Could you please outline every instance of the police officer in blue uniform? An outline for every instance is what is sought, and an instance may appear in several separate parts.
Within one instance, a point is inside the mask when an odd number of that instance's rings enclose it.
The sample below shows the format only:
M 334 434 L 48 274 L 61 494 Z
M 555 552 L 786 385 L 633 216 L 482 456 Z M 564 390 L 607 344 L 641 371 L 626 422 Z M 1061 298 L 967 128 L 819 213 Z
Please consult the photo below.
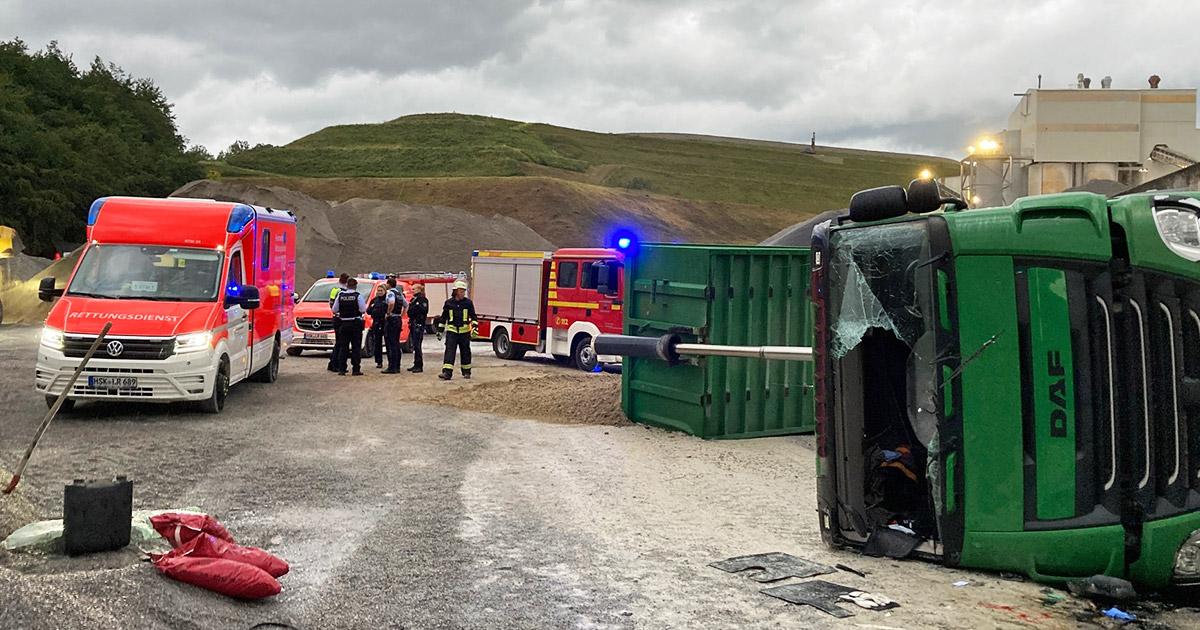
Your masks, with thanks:
M 338 360 L 338 375 L 346 376 L 347 358 L 352 366 L 352 375 L 361 377 L 361 346 L 364 323 L 363 315 L 367 308 L 365 297 L 358 292 L 356 279 L 348 278 L 346 288 L 337 293 L 332 308 L 337 325 L 337 345 L 334 350 Z

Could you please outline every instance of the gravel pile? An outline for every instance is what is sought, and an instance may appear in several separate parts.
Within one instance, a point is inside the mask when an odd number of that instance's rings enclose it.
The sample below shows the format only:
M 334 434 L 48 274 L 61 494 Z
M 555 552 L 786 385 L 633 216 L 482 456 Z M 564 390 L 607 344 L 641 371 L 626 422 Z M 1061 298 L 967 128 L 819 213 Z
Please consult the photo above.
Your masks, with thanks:
M 25 525 L 38 519 L 37 509 L 25 498 L 20 488 L 12 494 L 6 496 L 0 495 L 0 539 L 6 538 L 11 532 Z M 11 472 L 4 467 L 0 467 L 0 486 L 6 486 L 11 478 Z
M 621 375 L 605 373 L 590 374 L 565 372 L 563 374 L 523 377 L 505 381 L 485 383 L 473 387 L 460 389 L 438 401 L 439 403 L 474 411 L 542 420 L 560 424 L 623 425 L 630 424 L 621 410 L 620 397 Z

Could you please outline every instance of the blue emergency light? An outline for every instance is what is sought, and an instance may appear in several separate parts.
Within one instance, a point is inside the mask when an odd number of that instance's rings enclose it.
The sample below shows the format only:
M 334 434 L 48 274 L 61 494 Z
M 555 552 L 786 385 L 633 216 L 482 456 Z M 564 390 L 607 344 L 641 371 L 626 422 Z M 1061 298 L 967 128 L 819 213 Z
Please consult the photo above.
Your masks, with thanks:
M 638 236 L 628 229 L 619 229 L 611 234 L 608 240 L 609 247 L 616 249 L 627 255 L 632 253 L 636 248 L 639 241 Z
M 328 269 L 326 273 L 326 278 L 332 278 L 336 277 L 336 271 L 332 269 Z

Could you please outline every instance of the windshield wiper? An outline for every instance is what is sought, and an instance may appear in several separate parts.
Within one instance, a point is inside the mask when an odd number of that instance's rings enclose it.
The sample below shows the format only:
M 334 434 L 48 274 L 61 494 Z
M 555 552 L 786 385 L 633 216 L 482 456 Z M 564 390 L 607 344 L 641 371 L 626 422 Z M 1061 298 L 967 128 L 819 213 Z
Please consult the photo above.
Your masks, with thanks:
M 118 299 L 114 296 L 77 291 L 68 291 L 66 295 L 71 296 L 77 296 L 90 298 L 97 299 Z

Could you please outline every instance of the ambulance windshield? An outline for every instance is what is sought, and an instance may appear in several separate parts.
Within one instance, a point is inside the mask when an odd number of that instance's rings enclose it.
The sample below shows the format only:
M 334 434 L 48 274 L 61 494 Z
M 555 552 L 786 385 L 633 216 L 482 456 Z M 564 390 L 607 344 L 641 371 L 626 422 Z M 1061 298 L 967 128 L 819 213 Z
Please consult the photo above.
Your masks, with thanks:
M 123 299 L 210 302 L 217 300 L 222 260 L 222 253 L 212 250 L 158 246 L 120 245 L 94 245 L 88 248 L 66 293 L 70 295 L 106 299 Z

